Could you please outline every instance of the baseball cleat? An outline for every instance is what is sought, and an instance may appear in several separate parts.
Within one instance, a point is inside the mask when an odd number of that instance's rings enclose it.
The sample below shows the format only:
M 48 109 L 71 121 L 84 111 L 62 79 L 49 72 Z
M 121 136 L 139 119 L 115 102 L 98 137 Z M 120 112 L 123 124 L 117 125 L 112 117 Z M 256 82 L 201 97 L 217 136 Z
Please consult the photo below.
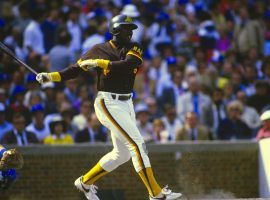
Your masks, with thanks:
M 175 193 L 171 191 L 173 190 L 168 189 L 168 186 L 167 186 L 163 188 L 161 192 L 163 196 L 164 197 L 150 197 L 150 200 L 176 200 L 182 197 L 182 194 L 180 193 Z
M 86 198 L 89 200 L 100 200 L 96 194 L 97 192 L 98 187 L 94 185 L 88 185 L 83 183 L 82 180 L 82 176 L 80 177 L 79 178 L 75 180 L 74 184 L 77 189 L 85 194 Z

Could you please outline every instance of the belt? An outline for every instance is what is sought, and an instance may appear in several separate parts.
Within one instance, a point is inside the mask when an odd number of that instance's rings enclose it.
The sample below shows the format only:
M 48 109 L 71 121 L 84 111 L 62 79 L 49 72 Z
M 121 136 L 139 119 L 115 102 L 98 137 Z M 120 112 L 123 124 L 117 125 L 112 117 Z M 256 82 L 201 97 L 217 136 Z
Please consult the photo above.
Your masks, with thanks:
M 118 97 L 117 99 L 117 95 L 113 94 L 111 94 L 112 98 L 115 100 L 126 101 L 130 99 L 132 95 L 118 95 Z

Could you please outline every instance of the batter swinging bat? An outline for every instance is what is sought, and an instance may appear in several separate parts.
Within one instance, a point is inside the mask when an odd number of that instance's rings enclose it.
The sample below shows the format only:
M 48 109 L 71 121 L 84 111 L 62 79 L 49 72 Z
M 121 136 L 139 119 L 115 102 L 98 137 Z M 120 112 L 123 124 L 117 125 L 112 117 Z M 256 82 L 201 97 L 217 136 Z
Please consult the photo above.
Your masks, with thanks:
M 1 42 L 0 43 L 0 49 L 5 53 L 11 57 L 21 65 L 25 67 L 33 73 L 37 75 L 38 74 L 35 70 L 25 63 L 18 58 L 16 56 L 10 49 Z

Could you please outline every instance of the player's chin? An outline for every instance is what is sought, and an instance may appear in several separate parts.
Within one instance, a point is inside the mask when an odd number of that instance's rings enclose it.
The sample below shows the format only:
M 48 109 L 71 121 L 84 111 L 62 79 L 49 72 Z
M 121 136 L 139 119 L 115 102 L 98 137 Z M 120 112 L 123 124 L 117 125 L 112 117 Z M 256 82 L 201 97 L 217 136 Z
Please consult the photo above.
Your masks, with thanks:
M 124 42 L 127 43 L 131 42 L 131 37 L 126 37 L 128 38 L 125 38 Z

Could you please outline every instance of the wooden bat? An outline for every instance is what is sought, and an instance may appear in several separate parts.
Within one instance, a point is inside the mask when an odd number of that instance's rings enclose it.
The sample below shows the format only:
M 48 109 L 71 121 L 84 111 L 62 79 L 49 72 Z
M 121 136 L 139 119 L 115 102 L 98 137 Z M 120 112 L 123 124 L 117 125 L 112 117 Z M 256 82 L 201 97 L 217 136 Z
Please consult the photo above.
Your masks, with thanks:
M 8 47 L 1 42 L 0 43 L 0 49 L 5 53 L 14 59 L 16 62 L 25 67 L 33 73 L 37 75 L 38 73 L 31 67 L 18 58 Z

